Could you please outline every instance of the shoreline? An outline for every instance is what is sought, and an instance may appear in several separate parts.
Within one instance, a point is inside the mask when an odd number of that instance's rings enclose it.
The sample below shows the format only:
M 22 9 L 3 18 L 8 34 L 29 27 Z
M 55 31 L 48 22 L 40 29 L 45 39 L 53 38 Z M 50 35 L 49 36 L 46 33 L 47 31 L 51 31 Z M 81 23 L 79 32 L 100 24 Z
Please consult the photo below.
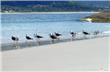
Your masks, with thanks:
M 75 41 L 62 43 L 49 45 L 42 46 L 36 47 L 29 47 L 22 49 L 13 50 L 7 51 L 2 52 L 2 70 L 5 71 L 25 71 L 32 70 L 36 71 L 47 70 L 45 71 L 55 70 L 70 71 L 68 70 L 74 71 L 78 70 L 79 71 L 86 71 L 90 70 L 94 71 L 108 71 L 109 69 L 109 53 L 108 51 L 110 47 L 109 48 L 109 43 L 110 37 L 102 37 L 104 38 L 89 39 L 91 40 Z
M 98 35 L 101 36 L 108 36 L 106 35 L 110 36 L 110 31 L 108 29 L 107 31 L 103 31 Z M 12 41 L 6 42 L 2 42 L 3 40 L 1 38 L 1 44 L 0 42 L 1 45 L 8 44 L 12 44 L 13 42 Z M 67 39 L 72 37 L 69 36 L 67 37 L 61 37 L 61 39 Z M 51 39 L 49 38 L 45 39 L 40 40 L 42 41 L 49 41 Z M 18 41 L 21 43 L 26 42 L 24 40 L 22 41 Z M 79 38 L 83 36 L 78 36 Z M 90 38 L 92 36 L 91 34 Z M 35 39 L 34 41 L 36 41 Z M 80 33 L 80 32 L 79 31 L 79 33 Z M 92 32 L 91 33 L 92 35 Z M 77 37 L 76 36 L 76 38 L 77 38 Z
M 11 43 L 9 43 L 1 44 L 1 51 L 15 50 L 19 48 L 23 49 L 29 47 L 37 47 L 47 45 L 57 44 L 60 43 L 73 42 L 79 41 L 88 40 L 100 38 L 110 37 L 110 35 L 105 35 L 101 36 L 89 36 L 77 38 L 74 38 L 72 41 L 72 38 L 67 38 L 53 41 L 55 42 L 53 44 L 51 40 L 44 40 L 40 41 L 40 44 L 36 41 L 22 42 L 18 42 L 17 44 Z
M 81 11 L 83 12 L 19 12 L 7 13 L 0 13 L 1 14 L 69 14 L 72 13 L 70 14 L 75 13 L 101 13 L 99 12 L 85 12 Z

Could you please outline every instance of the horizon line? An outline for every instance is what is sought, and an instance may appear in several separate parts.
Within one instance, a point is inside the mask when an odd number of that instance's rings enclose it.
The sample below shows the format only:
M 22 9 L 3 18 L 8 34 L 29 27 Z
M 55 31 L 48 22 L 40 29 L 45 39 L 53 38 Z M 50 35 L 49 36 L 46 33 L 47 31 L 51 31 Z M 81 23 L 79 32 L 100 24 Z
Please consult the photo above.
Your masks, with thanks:
M 0 0 L 3 1 L 97 1 L 95 0 Z M 96 0 L 99 1 L 110 1 L 110 0 Z

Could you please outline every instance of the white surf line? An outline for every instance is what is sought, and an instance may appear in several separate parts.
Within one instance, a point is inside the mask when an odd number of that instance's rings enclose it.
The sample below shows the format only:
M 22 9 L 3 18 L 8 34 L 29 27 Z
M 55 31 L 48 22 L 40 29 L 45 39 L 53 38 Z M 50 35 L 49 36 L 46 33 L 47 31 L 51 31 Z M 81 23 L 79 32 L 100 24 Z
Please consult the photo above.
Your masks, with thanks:
M 79 13 L 101 13 L 99 12 L 14 12 L 12 13 L 0 13 L 1 14 L 66 14 Z

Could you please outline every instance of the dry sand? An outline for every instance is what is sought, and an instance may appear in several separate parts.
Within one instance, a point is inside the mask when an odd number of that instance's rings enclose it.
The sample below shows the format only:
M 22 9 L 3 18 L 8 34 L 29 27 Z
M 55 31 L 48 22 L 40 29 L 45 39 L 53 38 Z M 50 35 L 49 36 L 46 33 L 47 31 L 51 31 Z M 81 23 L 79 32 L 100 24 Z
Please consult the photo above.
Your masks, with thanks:
M 57 71 L 80 70 L 93 70 L 91 71 L 98 70 L 103 70 L 107 71 L 108 70 L 109 60 L 109 50 L 110 46 L 109 45 L 109 41 L 110 37 L 105 37 L 103 38 L 99 38 L 87 40 L 77 41 L 73 42 L 57 43 L 59 44 L 46 45 L 37 47 L 27 48 L 15 50 L 6 51 L 2 52 L 2 68 L 5 72 L 6 71 L 10 70 L 9 71 L 13 70 L 18 71 L 39 71 L 37 70 L 48 71 L 53 70 Z

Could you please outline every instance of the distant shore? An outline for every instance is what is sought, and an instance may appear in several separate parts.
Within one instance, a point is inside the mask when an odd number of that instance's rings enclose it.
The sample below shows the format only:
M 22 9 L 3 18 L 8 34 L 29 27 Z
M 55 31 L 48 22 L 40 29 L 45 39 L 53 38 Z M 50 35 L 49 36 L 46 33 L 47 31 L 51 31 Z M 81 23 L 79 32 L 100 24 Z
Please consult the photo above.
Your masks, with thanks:
M 84 20 L 88 21 L 89 18 L 89 22 L 91 19 L 91 22 L 95 22 L 100 23 L 98 22 L 103 23 L 101 22 L 106 23 L 110 23 L 110 12 L 99 12 L 101 13 L 94 14 L 83 19 Z
M 9 12 L 5 13 L 0 13 L 1 14 L 64 14 L 77 13 L 101 13 L 99 12 L 14 12 L 10 13 L 12 12 L 8 13 Z

